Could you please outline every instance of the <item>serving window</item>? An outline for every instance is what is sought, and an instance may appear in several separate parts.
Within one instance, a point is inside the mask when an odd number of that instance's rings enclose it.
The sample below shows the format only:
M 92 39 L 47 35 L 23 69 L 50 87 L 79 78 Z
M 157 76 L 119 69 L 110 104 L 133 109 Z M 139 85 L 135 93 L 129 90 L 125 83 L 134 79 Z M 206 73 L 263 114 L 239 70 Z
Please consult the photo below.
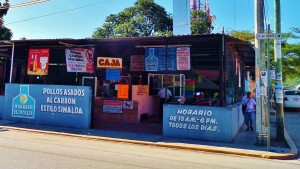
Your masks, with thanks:
M 159 90 L 165 85 L 171 90 L 173 96 L 184 96 L 185 94 L 185 75 L 183 74 L 148 74 L 148 75 L 149 93 L 151 95 L 157 95 Z

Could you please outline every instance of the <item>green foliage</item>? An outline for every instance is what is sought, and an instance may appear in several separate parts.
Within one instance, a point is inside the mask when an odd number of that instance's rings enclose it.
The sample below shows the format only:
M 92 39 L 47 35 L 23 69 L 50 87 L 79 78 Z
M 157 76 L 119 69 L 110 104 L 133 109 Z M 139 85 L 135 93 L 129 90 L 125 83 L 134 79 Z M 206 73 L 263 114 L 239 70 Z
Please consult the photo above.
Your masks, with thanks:
M 300 85 L 300 77 L 297 77 L 293 78 L 287 78 L 284 83 L 285 86 L 294 86 L 294 88 L 295 90 L 297 86 Z
M 1 27 L 0 28 L 0 40 L 10 40 L 11 39 L 13 34 L 10 29 L 7 28 L 3 26 Z
M 284 80 L 291 78 L 292 79 L 299 77 L 300 77 L 300 44 L 292 44 L 284 43 L 283 47 L 282 48 L 283 59 L 282 60 Z
M 107 17 L 103 26 L 96 29 L 92 36 L 94 38 L 107 38 L 128 37 L 154 36 L 169 34 L 172 29 L 172 19 L 170 14 L 167 14 L 164 8 L 154 3 L 154 0 L 137 0 L 134 6 L 125 9 L 117 14 L 112 14 Z
M 4 4 L 3 2 L 3 6 L 2 4 L 0 11 L 0 16 L 2 17 L 7 14 L 7 13 L 9 9 L 10 5 L 7 0 Z
M 238 31 L 234 30 L 232 30 L 227 33 L 234 37 L 245 40 L 251 42 L 253 42 L 254 44 L 255 38 L 254 33 L 253 31 L 245 30 Z
M 8 2 L 8 0 L 6 0 L 5 3 L 4 2 L 2 6 L 0 6 L 0 40 L 9 40 L 11 39 L 13 34 L 12 34 L 11 30 L 7 28 L 4 26 L 3 25 L 4 20 L 3 19 L 3 15 L 4 17 L 7 13 L 9 9 L 10 5 Z
M 294 82 L 296 82 L 296 79 L 300 77 L 300 44 L 290 43 L 289 44 L 288 40 L 293 39 L 299 39 L 300 28 L 291 28 L 291 32 L 281 34 L 283 35 L 282 50 L 283 60 L 282 58 L 283 72 L 285 85 L 287 85 L 294 86 L 293 81 L 290 79 L 294 79 Z
M 193 35 L 203 34 L 207 33 L 211 33 L 212 24 L 211 20 L 210 20 L 208 15 L 204 11 L 198 10 L 193 10 L 191 14 L 191 31 Z
M 153 35 L 158 37 L 159 36 L 168 36 L 166 37 L 171 36 L 173 35 L 173 31 L 167 31 L 163 32 L 159 31 Z

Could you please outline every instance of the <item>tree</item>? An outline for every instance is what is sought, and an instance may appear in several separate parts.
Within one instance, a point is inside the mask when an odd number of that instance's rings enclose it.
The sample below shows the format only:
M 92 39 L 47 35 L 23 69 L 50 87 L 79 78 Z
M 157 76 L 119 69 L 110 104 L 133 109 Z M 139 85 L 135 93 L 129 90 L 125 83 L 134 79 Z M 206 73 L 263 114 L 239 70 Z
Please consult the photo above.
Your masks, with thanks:
M 0 40 L 9 40 L 11 39 L 13 34 L 12 34 L 11 30 L 7 28 L 4 25 L 3 27 L 3 22 L 4 22 L 3 18 L 7 13 L 9 9 L 10 6 L 9 1 L 10 0 L 6 0 L 6 1 L 2 6 L 0 1 Z
M 173 28 L 172 23 L 173 21 L 170 14 L 167 14 L 164 8 L 154 3 L 154 0 L 137 0 L 132 7 L 127 8 L 117 14 L 112 14 L 107 17 L 103 26 L 96 29 L 92 36 L 94 38 L 105 38 L 128 37 L 137 37 L 146 36 L 165 35 L 169 35 Z
M 0 40 L 10 40 L 11 39 L 13 34 L 12 34 L 11 30 L 3 26 L 1 27 L 0 28 Z
M 201 10 L 192 10 L 191 15 L 191 31 L 193 35 L 195 35 L 207 33 L 211 33 L 212 28 L 212 21 L 210 20 L 210 16 L 205 12 Z

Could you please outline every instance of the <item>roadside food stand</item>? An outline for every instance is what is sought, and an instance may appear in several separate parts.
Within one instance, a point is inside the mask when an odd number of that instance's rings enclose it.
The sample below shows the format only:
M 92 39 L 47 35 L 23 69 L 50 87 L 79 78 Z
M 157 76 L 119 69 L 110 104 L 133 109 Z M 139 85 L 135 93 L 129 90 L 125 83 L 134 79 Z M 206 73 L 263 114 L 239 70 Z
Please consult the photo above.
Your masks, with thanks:
M 12 47 L 0 42 L 1 51 L 0 74 L 1 89 L 6 93 L 0 97 L 1 105 L 13 103 L 16 96 L 22 91 L 21 87 L 28 86 L 37 90 L 30 90 L 29 95 L 36 100 L 35 112 L 37 116 L 13 116 L 13 109 L 0 105 L 0 118 L 9 120 L 60 126 L 66 119 L 70 123 L 69 127 L 88 128 L 88 127 L 99 128 L 104 123 L 113 125 L 117 123 L 132 124 L 140 124 L 142 120 L 157 119 L 161 121 L 164 136 L 219 141 L 229 142 L 233 139 L 242 123 L 243 119 L 240 109 L 239 101 L 244 92 L 246 71 L 253 71 L 254 65 L 254 51 L 251 45 L 241 40 L 222 34 L 213 34 L 209 35 L 198 35 L 163 37 L 148 37 L 109 39 L 77 39 L 33 40 L 21 40 L 11 41 L 14 45 L 14 57 L 12 57 Z M 165 101 L 163 113 L 163 119 L 159 119 L 158 113 L 159 109 L 159 98 L 156 92 L 165 85 L 171 90 L 173 97 L 169 102 Z M 59 93 L 51 94 L 42 93 L 44 89 L 57 90 L 77 90 L 84 91 L 84 97 L 75 95 L 67 96 Z M 55 106 L 68 107 L 65 111 L 74 113 L 55 113 L 43 107 L 46 102 L 48 107 Z M 65 101 L 54 103 L 54 97 Z M 78 120 L 84 125 L 73 125 Z M 78 116 L 79 108 L 82 114 Z M 44 120 L 51 117 L 51 121 Z M 12 80 L 9 84 L 10 75 Z M 199 96 L 194 94 L 199 92 Z M 75 112 L 73 107 L 77 107 Z

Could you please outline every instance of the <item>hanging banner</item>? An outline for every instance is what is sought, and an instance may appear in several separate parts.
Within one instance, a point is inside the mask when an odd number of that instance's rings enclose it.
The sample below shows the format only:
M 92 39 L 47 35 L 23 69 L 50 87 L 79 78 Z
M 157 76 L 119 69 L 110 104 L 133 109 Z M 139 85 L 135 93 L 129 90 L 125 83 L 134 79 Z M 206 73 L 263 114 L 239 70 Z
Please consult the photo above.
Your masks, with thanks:
M 39 75 L 43 76 L 44 75 L 48 75 L 49 56 L 49 49 L 30 49 L 29 52 L 27 70 L 27 74 L 30 75 Z
M 190 48 L 188 47 L 179 47 L 178 46 L 176 55 L 177 63 L 177 70 L 190 70 Z
M 94 71 L 94 48 L 87 49 L 81 48 L 72 48 L 70 49 L 66 49 L 65 51 L 67 68 L 67 72 L 80 72 L 93 73 Z
M 148 71 L 165 71 L 167 66 L 167 70 L 170 71 L 176 71 L 176 47 L 169 47 L 167 52 L 166 49 L 167 48 L 162 47 L 160 48 L 146 48 L 145 51 L 145 57 L 146 55 L 145 62 L 145 70 Z M 166 52 L 168 53 L 168 57 L 166 59 Z
M 144 71 L 145 69 L 145 55 L 131 55 L 130 64 L 130 71 Z

